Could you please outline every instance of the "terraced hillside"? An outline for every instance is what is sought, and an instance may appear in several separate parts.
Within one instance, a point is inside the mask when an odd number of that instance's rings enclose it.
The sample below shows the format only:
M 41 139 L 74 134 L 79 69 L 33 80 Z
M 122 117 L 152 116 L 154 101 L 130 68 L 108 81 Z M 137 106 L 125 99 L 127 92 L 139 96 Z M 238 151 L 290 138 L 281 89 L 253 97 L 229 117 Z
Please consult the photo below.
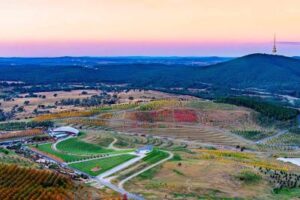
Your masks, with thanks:
M 59 122 L 79 128 L 98 130 L 104 127 L 113 129 L 119 131 L 137 134 L 141 134 L 165 137 L 171 137 L 179 139 L 191 140 L 203 143 L 207 143 L 219 145 L 246 145 L 252 142 L 245 139 L 234 132 L 236 130 L 241 131 L 250 129 L 253 130 L 261 130 L 262 128 L 255 121 L 254 111 L 241 107 L 225 104 L 199 100 L 197 101 L 181 101 L 174 99 L 168 100 L 156 100 L 133 107 L 128 106 L 117 110 L 112 109 L 104 113 L 97 114 L 92 117 L 80 117 L 63 119 Z
M 147 129 L 147 128 L 126 129 L 126 131 L 134 133 L 143 133 L 149 135 L 157 136 L 166 137 L 170 136 L 178 139 L 182 139 L 190 141 L 196 141 L 202 143 L 207 143 L 219 145 L 243 145 L 247 144 L 247 141 L 243 139 L 231 134 L 227 132 L 221 131 L 216 129 L 212 129 L 207 127 L 189 127 L 181 126 L 183 127 L 165 128 L 151 128 Z

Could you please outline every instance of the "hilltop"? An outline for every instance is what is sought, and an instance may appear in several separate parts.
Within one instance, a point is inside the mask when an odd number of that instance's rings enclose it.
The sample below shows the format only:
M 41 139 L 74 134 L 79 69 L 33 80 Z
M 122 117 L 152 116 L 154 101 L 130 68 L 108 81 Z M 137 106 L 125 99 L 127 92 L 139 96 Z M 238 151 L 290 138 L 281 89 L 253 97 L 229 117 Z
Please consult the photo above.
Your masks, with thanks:
M 300 60 L 293 58 L 282 56 L 262 54 L 252 54 L 226 62 L 208 66 L 197 70 L 197 79 L 210 83 L 219 85 L 220 86 L 225 86 L 237 88 L 246 88 L 251 87 L 276 90 L 277 89 L 293 89 L 300 88 Z

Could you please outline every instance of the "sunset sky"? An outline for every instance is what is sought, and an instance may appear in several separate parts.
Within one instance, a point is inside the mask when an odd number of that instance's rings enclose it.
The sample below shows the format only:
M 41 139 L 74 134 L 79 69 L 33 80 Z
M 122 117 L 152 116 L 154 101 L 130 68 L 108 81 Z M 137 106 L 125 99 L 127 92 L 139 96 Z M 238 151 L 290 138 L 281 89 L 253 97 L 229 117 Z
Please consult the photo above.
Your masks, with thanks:
M 67 55 L 74 56 L 115 56 L 138 55 L 161 56 L 208 56 L 212 55 L 225 56 L 238 56 L 256 52 L 271 53 L 273 32 L 277 33 L 279 54 L 292 55 L 300 55 L 300 0 L 294 0 L 170 0 L 0 0 L 0 56 L 63 56 Z

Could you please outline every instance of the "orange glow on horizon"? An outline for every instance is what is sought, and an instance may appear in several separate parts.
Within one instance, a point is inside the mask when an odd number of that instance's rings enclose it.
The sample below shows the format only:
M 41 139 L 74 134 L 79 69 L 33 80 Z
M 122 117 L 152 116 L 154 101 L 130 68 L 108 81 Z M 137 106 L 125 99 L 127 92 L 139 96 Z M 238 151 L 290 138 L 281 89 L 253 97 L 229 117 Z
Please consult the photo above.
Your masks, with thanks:
M 167 41 L 260 41 L 269 40 L 274 31 L 287 40 L 294 40 L 298 39 L 300 28 L 297 24 L 300 20 L 300 1 L 296 0 L 277 1 L 269 0 L 254 0 L 250 1 L 244 0 L 158 0 L 91 0 L 87 1 L 79 0 L 28 0 L 24 1 L 14 0 L 1 1 L 0 23 L 1 27 L 0 41 L 78 41 L 82 40 L 97 41 Z
M 277 1 L 271 0 L 170 0 L 46 0 L 0 0 L 1 9 L 0 16 L 0 44 L 30 43 L 35 44 L 62 43 L 113 43 L 126 44 L 130 43 L 177 44 L 189 43 L 214 44 L 264 43 L 271 42 L 275 31 L 278 36 L 279 40 L 290 41 L 299 41 L 300 28 L 298 24 L 300 20 L 300 0 L 294 0 Z

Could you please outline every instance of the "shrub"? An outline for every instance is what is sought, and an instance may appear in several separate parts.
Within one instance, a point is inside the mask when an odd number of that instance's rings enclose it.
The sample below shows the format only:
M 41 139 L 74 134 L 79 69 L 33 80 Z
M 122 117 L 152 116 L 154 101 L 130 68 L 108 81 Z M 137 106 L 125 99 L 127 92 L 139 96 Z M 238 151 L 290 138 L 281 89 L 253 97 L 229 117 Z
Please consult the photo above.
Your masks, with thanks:
M 181 161 L 182 159 L 180 155 L 179 154 L 175 154 L 173 158 L 174 161 Z
M 260 175 L 254 172 L 248 170 L 244 171 L 243 171 L 238 175 L 235 177 L 247 184 L 252 184 L 257 183 L 263 178 Z

